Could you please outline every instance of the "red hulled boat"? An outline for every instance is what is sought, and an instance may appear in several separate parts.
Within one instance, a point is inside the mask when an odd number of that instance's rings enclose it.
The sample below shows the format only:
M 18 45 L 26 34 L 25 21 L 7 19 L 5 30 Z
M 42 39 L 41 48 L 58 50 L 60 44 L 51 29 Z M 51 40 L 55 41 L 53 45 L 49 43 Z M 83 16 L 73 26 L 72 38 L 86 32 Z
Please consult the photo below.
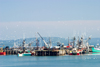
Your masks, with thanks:
M 6 52 L 0 52 L 0 55 L 6 55 Z
M 3 48 L 0 48 L 0 55 L 6 55 L 6 52 L 3 51 Z

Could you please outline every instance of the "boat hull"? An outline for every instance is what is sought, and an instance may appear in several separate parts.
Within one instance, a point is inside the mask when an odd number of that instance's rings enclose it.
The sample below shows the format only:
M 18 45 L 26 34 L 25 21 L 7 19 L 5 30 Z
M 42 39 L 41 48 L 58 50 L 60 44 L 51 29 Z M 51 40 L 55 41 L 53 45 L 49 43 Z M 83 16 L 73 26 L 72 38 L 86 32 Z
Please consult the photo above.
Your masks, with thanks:
M 31 56 L 31 53 L 21 53 L 23 54 L 18 54 L 19 57 L 24 56 Z
M 92 52 L 100 52 L 100 49 L 97 49 L 92 47 Z
M 69 55 L 80 55 L 80 53 L 75 51 L 70 51 Z
M 81 55 L 78 53 L 71 53 L 68 55 Z
M 6 55 L 6 52 L 0 52 L 0 55 Z

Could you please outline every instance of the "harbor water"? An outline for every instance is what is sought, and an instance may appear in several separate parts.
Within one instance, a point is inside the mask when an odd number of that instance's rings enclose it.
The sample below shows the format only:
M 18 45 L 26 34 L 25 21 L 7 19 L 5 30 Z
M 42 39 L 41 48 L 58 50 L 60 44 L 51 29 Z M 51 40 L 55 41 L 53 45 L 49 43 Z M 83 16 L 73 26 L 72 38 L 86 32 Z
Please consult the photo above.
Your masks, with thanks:
M 0 67 L 100 67 L 100 54 L 89 54 L 87 55 L 73 56 L 67 56 L 69 55 L 61 56 L 31 56 L 23 57 L 19 57 L 16 55 L 10 55 L 4 56 L 0 56 Z

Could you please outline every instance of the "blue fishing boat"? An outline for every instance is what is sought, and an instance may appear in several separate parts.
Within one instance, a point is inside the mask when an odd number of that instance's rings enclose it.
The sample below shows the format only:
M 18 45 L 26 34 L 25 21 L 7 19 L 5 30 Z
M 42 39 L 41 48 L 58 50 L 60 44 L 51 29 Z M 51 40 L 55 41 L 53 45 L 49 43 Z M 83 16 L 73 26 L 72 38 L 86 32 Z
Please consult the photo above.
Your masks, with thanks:
M 96 47 L 92 47 L 92 52 L 100 52 L 100 47 L 98 43 Z
M 19 58 L 20 57 L 25 56 L 31 56 L 32 54 L 31 55 L 30 51 L 25 50 L 27 51 L 18 53 Z
M 31 56 L 31 53 L 20 53 L 22 54 L 18 53 L 19 58 L 20 57 L 25 56 Z
M 96 48 L 92 47 L 92 52 L 100 52 L 100 48 Z

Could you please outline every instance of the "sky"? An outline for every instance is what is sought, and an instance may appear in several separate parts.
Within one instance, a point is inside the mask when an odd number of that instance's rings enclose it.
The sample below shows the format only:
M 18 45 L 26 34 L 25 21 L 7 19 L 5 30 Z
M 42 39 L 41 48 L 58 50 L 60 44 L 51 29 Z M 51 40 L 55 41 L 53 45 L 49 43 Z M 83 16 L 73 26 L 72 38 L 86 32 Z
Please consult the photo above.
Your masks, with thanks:
M 23 38 L 23 34 L 26 38 L 35 37 L 36 32 L 38 32 L 44 37 L 64 37 L 64 38 L 76 36 L 80 36 L 84 35 L 85 37 L 92 36 L 93 38 L 98 37 L 100 37 L 99 32 L 100 34 L 99 28 L 100 30 L 100 0 L 0 0 L 0 40 L 4 40 L 15 39 Z

